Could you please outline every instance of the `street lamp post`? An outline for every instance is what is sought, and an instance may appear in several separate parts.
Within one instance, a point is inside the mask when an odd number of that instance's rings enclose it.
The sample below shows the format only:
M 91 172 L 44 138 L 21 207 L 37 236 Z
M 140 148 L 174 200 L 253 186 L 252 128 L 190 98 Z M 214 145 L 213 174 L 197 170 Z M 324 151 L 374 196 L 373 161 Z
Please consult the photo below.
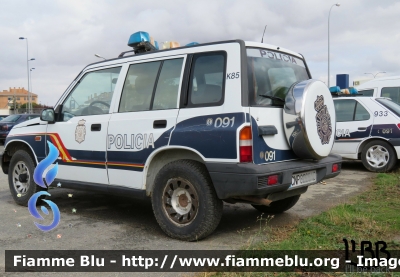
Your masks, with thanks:
M 96 57 L 101 58 L 105 60 L 107 59 L 97 54 L 95 54 Z
M 330 87 L 330 40 L 329 35 L 330 23 L 330 17 L 331 9 L 335 6 L 339 7 L 340 5 L 340 3 L 335 3 L 337 4 L 332 5 L 329 11 L 328 20 L 328 87 Z
M 34 58 L 29 59 L 28 48 L 29 50 L 28 43 L 28 38 L 24 37 L 19 37 L 20 40 L 26 40 L 27 48 L 27 66 L 28 88 L 28 100 L 29 98 L 30 84 L 29 67 L 29 63 L 30 61 L 34 61 L 36 59 Z M 14 111 L 15 109 L 15 104 L 16 98 L 15 91 L 14 93 Z M 29 104 L 30 106 L 30 101 Z
M 30 93 L 32 90 L 32 85 L 31 81 L 33 80 L 30 79 L 29 87 L 28 92 L 28 99 L 29 105 L 29 109 L 32 109 L 31 101 L 31 97 L 30 99 L 29 96 L 32 94 Z M 30 61 L 34 61 L 35 59 L 36 58 L 32 58 L 28 60 L 28 62 Z M 32 71 L 32 70 L 33 69 L 29 70 Z
M 31 90 L 32 91 L 28 92 L 28 105 L 29 105 L 28 109 L 28 113 L 31 114 L 32 114 L 32 100 L 31 102 L 32 98 L 33 88 L 33 83 L 31 78 L 32 70 L 35 70 L 35 68 L 31 68 L 30 71 L 30 86 Z
M 373 77 L 374 79 L 378 74 L 383 73 L 387 73 L 385 72 L 379 72 L 375 74 L 371 73 L 363 73 L 366 74 L 371 74 Z

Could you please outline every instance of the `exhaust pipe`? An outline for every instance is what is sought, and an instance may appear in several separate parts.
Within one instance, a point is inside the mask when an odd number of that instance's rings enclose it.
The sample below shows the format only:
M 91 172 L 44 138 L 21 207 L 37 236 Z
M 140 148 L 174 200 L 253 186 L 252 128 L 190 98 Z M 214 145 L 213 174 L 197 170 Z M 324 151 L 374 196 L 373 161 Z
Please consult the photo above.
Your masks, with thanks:
M 274 201 L 272 201 L 270 200 L 265 198 L 261 198 L 254 196 L 242 196 L 238 198 L 252 203 L 253 204 L 268 206 Z

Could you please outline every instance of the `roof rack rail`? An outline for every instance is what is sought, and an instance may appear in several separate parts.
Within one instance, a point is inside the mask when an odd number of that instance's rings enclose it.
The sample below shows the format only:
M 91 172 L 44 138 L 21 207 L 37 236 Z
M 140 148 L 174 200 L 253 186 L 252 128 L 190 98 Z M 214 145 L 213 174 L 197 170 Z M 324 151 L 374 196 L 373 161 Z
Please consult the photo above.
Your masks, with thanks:
M 123 56 L 127 53 L 134 52 L 134 50 L 128 50 L 130 51 L 125 51 L 120 53 L 118 56 L 118 58 L 124 57 Z
M 146 41 L 141 41 L 143 42 L 138 43 L 133 46 L 133 50 L 126 51 L 119 54 L 118 58 L 124 57 L 123 56 L 127 53 L 134 52 L 135 54 L 147 52 L 152 51 L 156 51 L 157 49 L 157 48 L 153 46 L 150 42 Z
M 180 47 L 180 43 L 176 41 L 166 41 L 160 44 L 160 48 L 158 42 L 153 39 L 147 32 L 139 31 L 140 32 L 133 33 L 130 37 L 128 42 L 128 46 L 132 47 L 134 50 L 125 51 L 119 54 L 118 57 L 119 58 L 123 57 L 126 53 L 134 52 L 134 54 L 143 53 L 145 52 L 156 51 L 160 49 L 167 49 L 176 48 Z M 192 42 L 185 45 L 187 47 L 188 47 L 200 44 L 197 42 Z
M 353 97 L 362 96 L 364 95 L 360 93 L 354 94 L 347 94 L 339 93 L 341 94 L 337 93 L 331 93 L 331 94 L 333 98 L 338 97 Z

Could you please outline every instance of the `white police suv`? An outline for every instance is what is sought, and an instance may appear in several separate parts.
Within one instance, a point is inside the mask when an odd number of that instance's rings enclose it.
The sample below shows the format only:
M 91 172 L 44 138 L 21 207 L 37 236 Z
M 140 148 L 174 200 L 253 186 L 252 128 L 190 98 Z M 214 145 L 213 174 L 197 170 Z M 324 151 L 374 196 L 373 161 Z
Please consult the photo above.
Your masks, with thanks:
M 337 120 L 335 141 L 332 152 L 340 155 L 344 158 L 353 159 L 361 159 L 364 166 L 369 170 L 375 172 L 383 172 L 393 169 L 400 154 L 400 106 L 388 98 L 384 98 L 349 96 L 351 97 L 339 97 L 334 99 Z
M 386 97 L 390 98 L 394 102 L 400 104 L 400 76 L 390 76 L 388 77 L 384 77 L 373 79 L 362 84 L 356 87 L 359 93 L 364 96 L 377 97 Z
M 9 176 L 9 186 L 14 199 L 18 204 L 25 205 L 32 194 L 39 189 L 32 177 L 35 167 L 48 153 L 47 141 L 55 145 L 59 151 L 57 179 L 52 184 L 61 183 L 63 188 L 83 189 L 135 197 L 151 197 L 154 214 L 162 230 L 171 237 L 191 241 L 203 238 L 213 232 L 222 217 L 223 200 L 231 203 L 244 202 L 265 213 L 279 213 L 291 208 L 309 186 L 339 174 L 341 167 L 341 156 L 330 154 L 333 145 L 336 120 L 332 96 L 324 83 L 312 79 L 303 55 L 282 48 L 261 43 L 234 40 L 202 44 L 192 43 L 183 47 L 170 48 L 178 43 L 164 43 L 164 49 L 159 51 L 146 32 L 132 34 L 128 44 L 133 50 L 121 53 L 117 58 L 88 65 L 75 79 L 52 109 L 44 109 L 40 119 L 28 121 L 13 128 L 6 140 L 4 153 L 0 158 L 3 171 Z

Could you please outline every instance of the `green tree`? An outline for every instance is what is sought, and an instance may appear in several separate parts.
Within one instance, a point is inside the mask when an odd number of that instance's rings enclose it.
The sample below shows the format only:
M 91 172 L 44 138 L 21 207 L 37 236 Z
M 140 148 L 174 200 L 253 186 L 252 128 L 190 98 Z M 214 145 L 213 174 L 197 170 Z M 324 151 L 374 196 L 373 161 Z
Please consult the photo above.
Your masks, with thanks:
M 48 108 L 48 106 L 40 104 L 39 104 L 32 102 L 32 107 L 33 109 L 40 108 L 38 109 L 43 108 Z M 23 109 L 27 109 L 28 107 L 28 103 L 25 103 L 19 106 L 21 107 L 19 108 Z

